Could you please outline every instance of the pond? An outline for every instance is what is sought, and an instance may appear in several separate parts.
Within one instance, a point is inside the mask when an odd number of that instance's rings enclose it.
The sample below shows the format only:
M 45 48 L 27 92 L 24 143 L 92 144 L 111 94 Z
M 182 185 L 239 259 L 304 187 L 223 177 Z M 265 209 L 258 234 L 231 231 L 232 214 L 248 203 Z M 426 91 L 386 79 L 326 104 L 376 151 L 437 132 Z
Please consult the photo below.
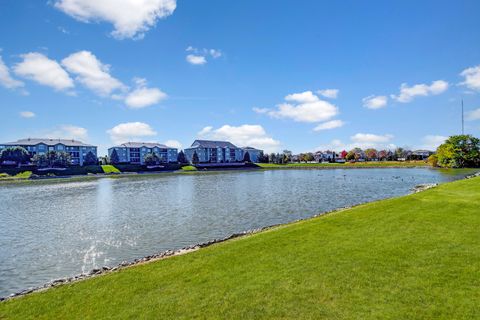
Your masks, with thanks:
M 107 178 L 77 182 L 62 182 L 0 185 L 0 296 L 41 285 L 51 280 L 90 271 L 94 267 L 110 266 L 170 249 L 176 249 L 218 238 L 222 238 L 234 233 L 309 217 L 315 214 L 341 207 L 407 194 L 415 185 L 451 181 L 467 175 L 466 171 L 444 171 L 420 168 L 410 169 L 383 169 L 277 170 L 239 171 L 199 174 L 161 174 L 154 176 L 136 176 L 117 179 Z

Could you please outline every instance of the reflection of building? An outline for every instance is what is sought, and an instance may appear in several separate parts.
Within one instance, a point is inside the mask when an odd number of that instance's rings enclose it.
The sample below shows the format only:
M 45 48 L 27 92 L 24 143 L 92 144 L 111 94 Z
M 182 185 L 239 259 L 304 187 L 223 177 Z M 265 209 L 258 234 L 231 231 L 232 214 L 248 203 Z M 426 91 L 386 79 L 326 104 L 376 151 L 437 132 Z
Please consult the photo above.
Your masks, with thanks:
M 77 140 L 59 139 L 48 139 L 29 138 L 25 139 L 22 139 L 15 142 L 0 144 L 0 151 L 8 147 L 15 147 L 17 146 L 25 148 L 32 157 L 36 154 L 45 154 L 50 151 L 65 152 L 70 154 L 72 164 L 78 165 L 82 165 L 87 154 L 90 152 L 97 157 L 97 147 L 95 146 L 86 144 Z
M 263 154 L 263 150 L 258 149 L 251 147 L 244 147 L 242 148 L 243 152 L 243 157 L 246 155 L 244 154 L 248 152 L 250 159 L 250 161 L 255 163 L 258 162 L 259 162 L 259 158 L 261 154 L 262 152 Z
M 185 148 L 185 154 L 188 161 L 192 162 L 194 153 L 196 152 L 200 163 L 224 163 L 239 162 L 243 160 L 243 150 L 237 147 L 231 143 L 226 141 L 195 140 L 192 144 L 190 148 Z
M 151 153 L 155 153 L 159 158 L 161 163 L 177 163 L 178 150 L 176 148 L 172 148 L 162 144 L 155 143 L 133 142 L 129 142 L 116 146 L 112 147 L 108 149 L 108 154 L 110 159 L 114 149 L 118 156 L 119 163 L 144 164 L 144 158 L 146 154 Z

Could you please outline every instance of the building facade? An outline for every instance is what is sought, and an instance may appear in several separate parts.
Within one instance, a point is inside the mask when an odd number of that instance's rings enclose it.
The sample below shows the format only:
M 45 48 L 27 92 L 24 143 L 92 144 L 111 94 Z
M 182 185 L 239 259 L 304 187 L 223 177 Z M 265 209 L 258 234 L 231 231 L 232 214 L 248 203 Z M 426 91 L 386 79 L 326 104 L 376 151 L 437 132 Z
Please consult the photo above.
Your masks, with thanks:
M 196 151 L 200 163 L 224 163 L 241 162 L 243 159 L 243 149 L 240 148 L 227 141 L 195 140 L 192 144 L 190 148 L 186 148 L 184 151 L 186 157 L 189 162 L 193 162 L 193 156 Z
M 243 153 L 243 157 L 246 155 L 244 154 L 248 152 L 250 159 L 250 161 L 255 163 L 259 162 L 259 159 L 262 152 L 263 154 L 263 150 L 258 149 L 251 147 L 243 147 L 242 149 Z
M 70 154 L 71 158 L 71 165 L 83 165 L 86 155 L 90 152 L 97 157 L 97 146 L 89 145 L 77 140 L 59 139 L 46 139 L 28 138 L 26 139 L 22 139 L 15 142 L 0 144 L 0 151 L 9 147 L 22 147 L 26 149 L 32 157 L 37 154 L 45 154 L 50 151 L 65 152 Z
M 178 152 L 177 148 L 169 147 L 163 144 L 155 143 L 133 142 L 128 142 L 117 146 L 112 147 L 108 149 L 108 154 L 110 158 L 114 150 L 115 150 L 118 156 L 119 163 L 145 164 L 144 159 L 145 155 L 149 153 L 155 153 L 160 159 L 160 163 L 177 163 Z

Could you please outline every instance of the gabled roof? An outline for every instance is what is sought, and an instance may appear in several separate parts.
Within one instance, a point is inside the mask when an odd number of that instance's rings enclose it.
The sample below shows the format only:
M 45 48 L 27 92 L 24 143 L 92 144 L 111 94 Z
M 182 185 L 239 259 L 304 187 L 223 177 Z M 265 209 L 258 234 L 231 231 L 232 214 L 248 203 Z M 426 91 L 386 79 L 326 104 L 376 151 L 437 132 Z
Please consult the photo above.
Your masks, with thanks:
M 44 144 L 48 146 L 54 146 L 58 144 L 61 144 L 67 146 L 78 146 L 95 147 L 92 145 L 86 144 L 80 141 L 72 139 L 60 139 L 40 138 L 29 138 L 25 139 L 21 139 L 14 142 L 5 143 L 4 145 L 16 146 L 17 145 L 30 146 L 34 146 L 40 144 Z
M 263 150 L 252 147 L 246 146 L 248 147 L 243 147 L 240 149 L 248 150 L 252 150 L 263 151 Z
M 173 149 L 163 144 L 157 143 L 137 142 L 127 142 L 114 147 L 119 148 L 140 148 L 144 147 L 149 148 L 159 148 L 166 149 L 168 148 Z
M 213 148 L 218 148 L 216 147 L 225 148 L 237 148 L 236 146 L 231 143 L 227 141 L 220 141 L 202 140 L 196 140 L 192 143 L 191 147 Z
M 419 149 L 421 150 L 415 150 L 411 152 L 413 153 L 434 153 L 433 151 L 427 150 L 423 150 Z

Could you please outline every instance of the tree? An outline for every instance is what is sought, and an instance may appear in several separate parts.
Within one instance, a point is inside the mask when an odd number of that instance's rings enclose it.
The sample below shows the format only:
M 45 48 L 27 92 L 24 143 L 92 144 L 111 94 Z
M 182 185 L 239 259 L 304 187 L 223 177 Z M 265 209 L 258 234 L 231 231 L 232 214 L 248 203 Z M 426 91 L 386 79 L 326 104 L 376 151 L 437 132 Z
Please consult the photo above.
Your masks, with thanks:
M 55 154 L 53 164 L 53 166 L 58 167 L 67 167 L 70 163 L 71 165 L 71 158 L 70 154 L 62 151 L 61 152 L 57 152 L 53 151 Z
M 314 161 L 314 157 L 313 153 L 309 153 L 311 152 L 307 153 L 306 153 L 304 158 L 305 160 L 305 162 L 309 162 Z
M 110 163 L 113 164 L 118 164 L 119 162 L 119 157 L 117 152 L 114 148 L 110 156 Z
M 365 150 L 365 154 L 368 160 L 377 159 L 377 150 L 373 148 L 370 148 Z
M 363 152 L 362 149 L 358 148 L 355 148 L 350 151 L 349 151 L 347 155 L 346 160 L 358 160 L 363 157 L 362 156 Z
M 355 153 L 352 149 L 351 151 L 349 151 L 345 157 L 346 160 L 349 161 L 354 160 L 355 158 Z
M 160 161 L 160 159 L 156 153 L 152 152 L 145 154 L 144 159 L 144 163 L 147 165 L 155 165 L 159 163 Z
M 275 153 L 271 153 L 269 156 L 269 163 L 276 163 L 277 161 Z
M 395 157 L 398 161 L 399 158 L 405 158 L 406 153 L 404 149 L 400 147 L 398 147 L 399 148 L 396 148 L 394 153 L 395 155 Z
M 46 156 L 47 155 L 41 154 L 36 154 L 32 157 L 32 161 L 37 167 L 42 168 L 47 167 L 48 165 L 48 160 Z
M 346 150 L 344 150 L 340 153 L 340 157 L 343 159 L 345 159 L 348 153 Z
M 379 151 L 377 157 L 381 160 L 387 160 L 388 156 L 388 151 L 384 150 L 380 150 L 382 151 Z
M 177 159 L 178 162 L 182 164 L 186 163 L 188 162 L 186 158 L 185 154 L 182 149 L 178 154 Z
M 427 161 L 431 166 L 436 167 L 438 166 L 438 158 L 436 154 L 433 154 L 428 157 Z
M 1 164 L 6 161 L 9 161 L 14 162 L 17 164 L 27 163 L 30 159 L 30 156 L 27 150 L 22 147 L 9 147 L 1 151 L 0 156 L 0 164 Z
M 96 156 L 90 151 L 86 154 L 83 164 L 84 162 L 84 165 L 93 165 L 98 164 L 98 160 Z
M 449 137 L 442 145 L 440 145 L 437 149 L 436 155 L 438 160 L 438 165 L 442 167 L 453 168 L 472 167 L 476 167 L 480 166 L 480 139 L 476 138 L 471 135 L 457 135 Z
M 196 151 L 194 151 L 192 158 L 192 163 L 194 164 L 198 164 L 200 162 L 199 159 L 198 155 Z
M 269 156 L 265 155 L 263 151 L 261 151 L 259 152 L 258 161 L 260 163 L 268 163 L 268 157 Z
M 246 152 L 245 153 L 243 158 L 243 162 L 251 162 L 250 155 L 248 151 Z

